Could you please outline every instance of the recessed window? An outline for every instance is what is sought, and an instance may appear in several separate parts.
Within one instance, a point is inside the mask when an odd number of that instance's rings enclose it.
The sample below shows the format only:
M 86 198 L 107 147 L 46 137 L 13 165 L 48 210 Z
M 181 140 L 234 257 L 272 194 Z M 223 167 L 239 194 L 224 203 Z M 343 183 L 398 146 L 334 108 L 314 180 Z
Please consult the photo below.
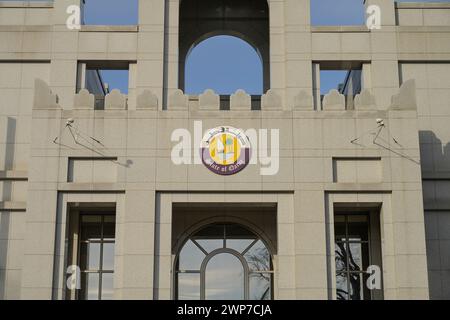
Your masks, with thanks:
M 113 90 L 118 89 L 123 94 L 128 94 L 129 86 L 129 62 L 117 61 L 96 61 L 94 62 L 80 62 L 79 64 L 77 92 L 78 91 L 83 88 L 87 89 L 91 93 L 95 95 L 95 109 L 104 109 L 104 97 Z
M 237 224 L 215 224 L 204 228 L 194 234 L 185 242 L 178 255 L 176 263 L 176 275 L 177 299 L 182 300 L 272 300 L 273 270 L 270 252 L 262 239 L 247 229 Z
M 379 222 L 376 214 L 364 213 L 350 213 L 340 212 L 335 215 L 335 256 L 336 278 L 336 296 L 338 300 L 370 300 L 382 298 L 382 290 L 368 285 L 369 276 L 372 276 L 367 272 L 370 266 L 377 266 L 381 271 L 381 248 L 379 239 Z M 381 281 L 382 274 L 375 274 L 374 277 L 381 277 L 377 279 Z
M 90 25 L 138 25 L 138 0 L 83 0 L 83 8 L 82 10 L 83 24 Z
M 76 265 L 80 273 L 80 286 L 75 290 L 67 290 L 67 299 L 88 300 L 109 300 L 113 298 L 114 259 L 115 253 L 115 215 L 111 213 L 99 214 L 82 212 L 71 217 L 70 231 L 69 252 L 69 265 Z
M 328 62 L 324 62 L 316 63 L 315 65 L 319 73 L 318 75 L 315 70 L 313 82 L 315 86 L 314 95 L 317 96 L 320 94 L 320 100 L 316 100 L 316 104 L 321 108 L 324 98 L 332 89 L 336 90 L 341 94 L 345 96 L 346 109 L 350 110 L 354 109 L 354 97 L 362 91 L 362 62 L 354 61 L 337 62 L 330 61 Z M 318 76 L 321 80 L 317 79 Z

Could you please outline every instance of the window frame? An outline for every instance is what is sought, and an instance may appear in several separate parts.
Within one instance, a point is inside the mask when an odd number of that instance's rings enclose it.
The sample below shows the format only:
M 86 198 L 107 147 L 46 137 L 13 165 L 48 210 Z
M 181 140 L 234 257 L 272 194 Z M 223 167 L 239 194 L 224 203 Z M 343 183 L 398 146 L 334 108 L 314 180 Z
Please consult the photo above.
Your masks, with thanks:
M 350 285 L 350 274 L 358 274 L 362 277 L 363 285 L 362 290 L 366 287 L 367 276 L 370 276 L 364 268 L 363 250 L 361 250 L 361 271 L 349 271 L 349 255 L 347 255 L 347 260 L 345 263 L 345 270 L 338 271 L 336 267 L 336 243 L 345 243 L 346 250 L 349 251 L 349 245 L 353 243 L 367 244 L 368 266 L 376 264 L 380 267 L 381 275 L 381 290 L 375 289 L 368 291 L 369 295 L 368 299 L 364 296 L 364 300 L 383 300 L 383 276 L 381 236 L 380 214 L 378 210 L 372 209 L 348 209 L 338 208 L 340 209 L 335 209 L 333 230 L 334 236 L 334 268 L 335 293 L 337 298 L 337 276 L 341 274 L 346 276 L 347 282 L 347 300 L 351 300 Z M 349 222 L 347 218 L 351 216 L 367 216 L 367 240 L 354 241 L 349 239 Z M 345 216 L 345 241 L 338 241 L 336 238 L 336 216 Z
M 180 300 L 179 293 L 179 274 L 200 274 L 199 296 L 199 300 L 206 300 L 206 270 L 209 262 L 215 257 L 221 254 L 230 254 L 237 258 L 241 263 L 244 271 L 244 301 L 250 300 L 250 282 L 252 274 L 270 274 L 270 279 L 269 284 L 270 296 L 269 300 L 273 300 L 274 288 L 274 272 L 272 252 L 266 242 L 257 234 L 245 226 L 237 223 L 213 223 L 204 226 L 198 229 L 187 237 L 179 248 L 177 252 L 174 264 L 175 268 L 174 277 L 174 294 L 175 300 Z M 213 250 L 209 252 L 200 245 L 196 240 L 197 239 L 196 234 L 207 228 L 216 225 L 222 226 L 224 228 L 223 241 L 222 247 Z M 184 270 L 179 267 L 181 253 L 183 249 L 190 240 L 204 255 L 199 270 Z M 260 240 L 269 254 L 269 263 L 268 270 L 250 270 L 249 263 L 245 257 L 246 253 L 259 242 Z M 226 246 L 227 240 L 240 239 L 246 239 L 242 238 L 227 237 L 225 230 L 227 226 L 238 226 L 245 229 L 252 234 L 252 242 L 240 252 Z M 220 240 L 215 236 L 207 237 L 200 239 Z
M 105 243 L 112 243 L 116 244 L 117 228 L 116 212 L 114 208 L 108 208 L 103 209 L 99 208 L 93 209 L 84 209 L 75 210 L 69 213 L 69 219 L 67 227 L 67 237 L 68 247 L 66 259 L 66 266 L 76 265 L 79 272 L 77 282 L 83 285 L 82 280 L 82 274 L 91 274 L 95 273 L 99 274 L 97 300 L 103 300 L 102 295 L 103 287 L 102 289 L 103 274 L 113 274 L 113 287 L 114 285 L 114 275 L 115 273 L 114 264 L 112 269 L 103 270 L 103 261 L 104 263 L 103 248 Z M 100 243 L 100 253 L 98 257 L 99 264 L 98 269 L 94 270 L 84 269 L 81 268 L 81 243 Z M 82 216 L 101 216 L 101 234 L 100 238 L 93 241 L 85 240 L 82 239 Z M 82 296 L 83 289 L 79 288 L 72 290 L 67 287 L 65 289 L 65 300 L 87 300 L 87 298 Z M 114 237 L 105 239 L 104 236 L 104 231 L 105 217 L 114 217 Z M 65 274 L 65 281 L 73 274 Z M 115 249 L 114 247 L 114 261 L 115 259 Z

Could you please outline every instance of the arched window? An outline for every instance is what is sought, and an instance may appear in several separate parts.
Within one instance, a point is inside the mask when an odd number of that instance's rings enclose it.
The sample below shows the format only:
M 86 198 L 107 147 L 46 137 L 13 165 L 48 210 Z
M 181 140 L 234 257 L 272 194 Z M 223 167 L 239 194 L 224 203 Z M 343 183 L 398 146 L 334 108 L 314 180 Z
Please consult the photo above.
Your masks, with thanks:
M 189 52 L 186 63 L 185 78 L 185 92 L 188 94 L 198 94 L 202 93 L 207 89 L 212 89 L 216 92 L 223 95 L 228 95 L 232 94 L 239 89 L 243 89 L 248 93 L 254 95 L 262 95 L 263 91 L 263 67 L 261 58 L 256 50 L 247 42 L 237 37 L 231 36 L 215 36 L 202 41 Z
M 194 300 L 198 299 L 205 300 L 272 300 L 273 269 L 270 251 L 261 238 L 246 228 L 237 224 L 214 224 L 203 228 L 191 235 L 181 248 L 176 259 L 176 298 L 180 300 Z

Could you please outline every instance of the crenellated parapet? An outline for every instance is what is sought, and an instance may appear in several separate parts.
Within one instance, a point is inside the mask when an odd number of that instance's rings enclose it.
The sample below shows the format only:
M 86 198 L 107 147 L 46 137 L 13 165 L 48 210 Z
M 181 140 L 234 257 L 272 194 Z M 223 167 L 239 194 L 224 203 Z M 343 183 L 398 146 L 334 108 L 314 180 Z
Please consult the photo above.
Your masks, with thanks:
M 152 92 L 149 90 L 144 90 L 137 98 L 136 109 L 139 110 L 157 110 L 158 108 L 158 99 L 156 95 Z
M 169 107 L 167 108 L 170 110 L 175 110 L 186 111 L 188 110 L 189 102 L 189 96 L 185 95 L 183 91 L 179 89 L 177 89 L 169 96 L 168 103 Z
M 392 97 L 390 109 L 397 110 L 417 110 L 416 93 L 416 89 L 415 80 L 411 79 L 402 84 L 400 88 L 399 93 Z
M 213 91 L 215 90 L 209 89 L 208 89 L 204 91 L 204 93 L 199 96 L 199 110 L 218 110 L 220 107 L 220 96 Z
M 60 107 L 58 104 L 58 98 L 56 94 L 54 94 L 46 82 L 40 79 L 36 79 L 35 82 L 34 100 L 33 109 L 59 109 Z
M 86 89 L 82 89 L 79 93 L 75 95 L 74 100 L 74 107 L 73 105 L 74 110 L 85 110 L 94 109 L 95 101 L 95 97 L 94 95 L 89 93 L 90 92 Z
M 376 104 L 375 97 L 368 89 L 364 89 L 361 93 L 355 96 L 354 102 L 355 106 L 355 110 L 362 110 L 360 111 L 367 110 L 375 110 L 377 109 Z
M 233 111 L 246 111 L 251 109 L 251 96 L 241 89 L 240 89 L 235 92 L 235 93 L 231 95 L 230 100 L 230 110 Z
M 324 96 L 320 110 L 314 110 L 313 96 L 303 89 L 294 97 L 292 111 L 335 111 L 355 111 L 400 110 L 415 110 L 417 106 L 415 80 L 408 80 L 402 84 L 397 94 L 392 96 L 390 107 L 377 105 L 375 97 L 369 89 L 364 89 L 354 97 L 354 108 L 350 109 L 346 108 L 346 97 L 334 89 Z M 211 89 L 207 89 L 197 97 L 186 95 L 183 91 L 178 89 L 170 95 L 166 112 L 175 111 L 221 111 L 222 97 Z M 40 79 L 35 80 L 34 109 L 52 109 L 61 108 L 58 104 L 58 98 L 52 91 L 46 82 Z M 240 88 L 229 97 L 229 111 L 249 111 L 256 110 L 252 107 L 253 97 Z M 259 111 L 284 111 L 281 97 L 276 91 L 271 89 L 261 96 Z M 84 88 L 74 95 L 72 110 L 96 110 L 96 97 Z M 128 100 L 126 95 L 115 89 L 104 97 L 104 110 L 128 110 Z M 157 97 L 151 90 L 144 90 L 136 98 L 136 110 L 160 110 L 160 105 Z
M 327 95 L 326 94 L 323 100 L 323 110 L 326 111 L 336 111 L 345 110 L 345 97 L 344 95 L 339 93 L 336 89 L 332 89 Z
M 126 95 L 122 94 L 119 89 L 115 89 L 105 96 L 105 107 L 104 105 L 105 110 L 126 110 L 127 108 L 127 99 Z

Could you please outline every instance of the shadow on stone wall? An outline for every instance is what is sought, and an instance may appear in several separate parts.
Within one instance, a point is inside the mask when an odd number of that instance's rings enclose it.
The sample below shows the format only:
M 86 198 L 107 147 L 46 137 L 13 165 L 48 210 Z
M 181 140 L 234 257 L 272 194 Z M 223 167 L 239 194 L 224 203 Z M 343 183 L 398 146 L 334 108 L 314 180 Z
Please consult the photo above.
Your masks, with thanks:
M 446 208 L 446 203 L 450 203 L 450 194 L 444 199 L 425 198 L 425 194 L 433 193 L 426 189 L 437 188 L 439 186 L 425 184 L 426 181 L 448 181 L 448 175 L 450 172 L 450 142 L 444 145 L 434 132 L 428 131 L 419 131 L 419 137 L 422 163 L 423 183 L 422 185 L 424 197 L 424 209 L 430 211 L 434 208 L 438 208 L 450 211 L 450 207 Z M 427 255 L 430 299 L 450 299 L 450 297 L 443 289 L 443 284 L 445 280 L 442 273 L 449 272 L 441 264 L 437 267 L 434 261 L 441 261 L 448 258 L 444 255 L 450 255 L 450 252 L 437 251 L 433 249 L 428 240 L 427 241 Z M 431 232 L 436 229 L 431 225 L 427 225 L 434 223 L 430 220 L 425 218 L 425 230 Z M 431 235 L 427 234 L 426 239 L 438 239 L 438 234 Z M 441 196 L 445 194 L 444 192 L 439 192 Z M 439 214 L 448 214 L 443 211 Z
M 436 135 L 433 131 L 425 130 L 427 131 L 419 131 L 419 139 L 421 154 L 422 163 L 431 163 L 431 167 L 429 168 L 422 166 L 422 172 L 433 173 L 441 173 L 446 171 L 450 173 L 450 142 L 444 145 L 440 139 Z M 431 146 L 431 145 L 435 148 L 429 149 L 425 146 Z M 437 145 L 439 150 L 442 152 L 435 152 Z
M 0 299 L 3 300 L 6 298 L 6 269 L 7 263 L 8 245 L 10 222 L 10 212 L 0 212 L 1 216 L 0 217 L 0 260 L 4 266 L 4 270 L 0 268 Z M 16 119 L 9 117 L 7 118 L 6 133 L 6 137 L 4 166 L 3 170 L 12 170 L 14 167 L 14 151 L 16 136 Z M 1 201 L 10 201 L 12 197 L 12 181 L 5 180 L 3 183 Z

